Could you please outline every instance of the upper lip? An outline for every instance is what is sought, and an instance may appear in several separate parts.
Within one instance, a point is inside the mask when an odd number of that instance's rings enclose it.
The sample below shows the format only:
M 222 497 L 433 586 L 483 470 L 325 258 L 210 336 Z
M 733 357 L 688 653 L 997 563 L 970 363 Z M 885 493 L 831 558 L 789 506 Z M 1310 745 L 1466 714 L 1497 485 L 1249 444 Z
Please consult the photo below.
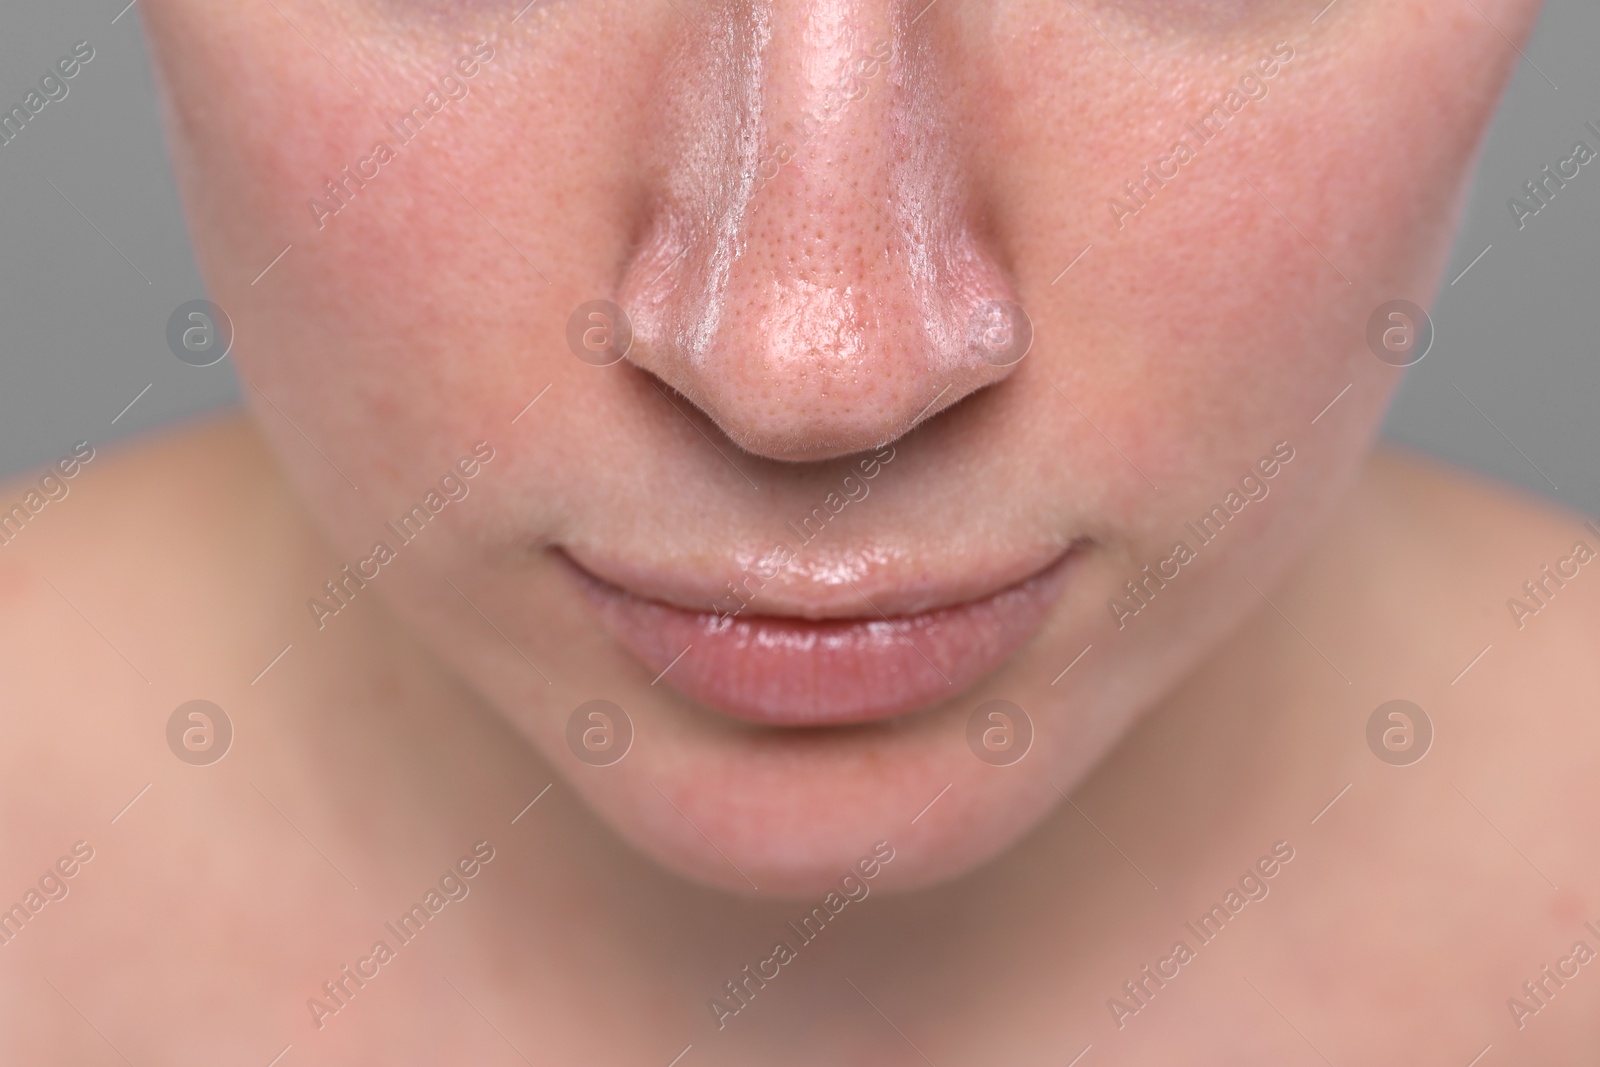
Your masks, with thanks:
M 742 552 L 724 556 L 720 565 L 702 557 L 671 567 L 626 559 L 567 544 L 558 551 L 588 576 L 637 597 L 692 612 L 804 620 L 866 620 L 922 614 L 987 598 L 1049 569 L 1073 546 L 1058 545 L 1001 560 L 967 558 L 963 553 L 916 557 L 906 552 L 856 548 L 846 552 L 803 552 L 773 574 L 768 553 Z

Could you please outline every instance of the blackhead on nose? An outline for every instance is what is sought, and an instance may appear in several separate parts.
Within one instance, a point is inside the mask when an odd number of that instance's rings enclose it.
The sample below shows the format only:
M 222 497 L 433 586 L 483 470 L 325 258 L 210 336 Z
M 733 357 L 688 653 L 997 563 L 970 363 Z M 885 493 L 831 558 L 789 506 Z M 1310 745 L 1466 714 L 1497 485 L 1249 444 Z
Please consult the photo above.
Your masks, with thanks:
M 984 163 L 962 151 L 951 79 L 953 42 L 940 37 L 934 19 L 894 0 L 710 0 L 686 7 L 680 45 L 662 67 L 647 149 L 647 197 L 637 242 L 623 272 L 617 299 L 633 320 L 634 344 L 628 357 L 692 401 L 738 446 L 773 459 L 816 460 L 871 448 L 895 438 L 972 392 L 1006 378 L 1026 352 L 1032 332 L 985 230 L 976 190 Z

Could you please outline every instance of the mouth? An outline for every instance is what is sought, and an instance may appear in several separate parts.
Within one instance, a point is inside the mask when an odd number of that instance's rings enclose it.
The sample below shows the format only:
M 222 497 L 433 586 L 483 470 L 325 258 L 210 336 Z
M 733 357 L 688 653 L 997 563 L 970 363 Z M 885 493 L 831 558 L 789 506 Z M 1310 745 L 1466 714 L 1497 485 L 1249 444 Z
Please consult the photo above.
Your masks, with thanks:
M 857 614 L 816 618 L 797 608 L 793 614 L 757 614 L 734 601 L 730 610 L 700 611 L 638 593 L 599 576 L 564 552 L 559 555 L 609 633 L 656 677 L 652 684 L 668 685 L 695 701 L 730 717 L 767 726 L 800 727 L 838 726 L 882 720 L 921 710 L 957 697 L 1010 659 L 1040 629 L 1059 596 L 1080 550 L 1074 545 L 1029 576 L 983 594 L 894 615 L 896 597 L 891 587 L 870 600 L 862 593 Z

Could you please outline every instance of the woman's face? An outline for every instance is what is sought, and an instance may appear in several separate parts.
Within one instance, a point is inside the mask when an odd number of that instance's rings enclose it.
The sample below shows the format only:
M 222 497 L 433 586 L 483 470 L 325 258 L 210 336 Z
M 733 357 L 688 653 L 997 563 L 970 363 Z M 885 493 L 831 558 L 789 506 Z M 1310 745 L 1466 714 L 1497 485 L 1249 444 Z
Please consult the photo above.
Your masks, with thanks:
M 1399 373 L 1368 348 L 1368 320 L 1391 299 L 1429 304 L 1483 125 L 1533 18 L 1533 0 L 1336 0 L 1160 0 L 540 0 L 291 0 L 235 5 L 153 0 L 141 7 L 157 48 L 178 169 L 211 295 L 233 318 L 237 364 L 262 430 L 357 578 L 283 594 L 307 602 L 305 648 L 337 658 L 341 605 L 370 585 L 632 844 L 692 878 L 734 889 L 805 893 L 835 882 L 881 839 L 897 850 L 883 881 L 909 887 L 960 874 L 1016 840 L 1103 758 L 1120 734 L 1219 643 L 1314 533 L 1356 465 Z

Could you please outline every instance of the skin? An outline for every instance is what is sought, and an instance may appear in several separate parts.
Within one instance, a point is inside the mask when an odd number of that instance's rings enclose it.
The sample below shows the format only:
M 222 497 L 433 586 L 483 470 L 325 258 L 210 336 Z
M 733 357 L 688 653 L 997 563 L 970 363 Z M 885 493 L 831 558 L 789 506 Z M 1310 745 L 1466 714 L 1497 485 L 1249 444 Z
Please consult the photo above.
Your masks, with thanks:
M 1504 601 L 1585 534 L 1579 519 L 1368 447 L 1399 373 L 1366 349 L 1367 317 L 1387 299 L 1429 302 L 1481 134 L 1513 62 L 1537 7 L 1518 0 L 1464 6 L 1346 0 L 1320 17 L 1293 3 L 941 4 L 918 16 L 883 4 L 553 5 L 530 10 L 289 0 L 219 13 L 187 0 L 146 0 L 176 165 L 212 297 L 230 313 L 253 419 L 222 419 L 94 464 L 0 556 L 1 666 L 21 716 L 3 756 L 7 826 L 20 827 L 4 884 L 24 885 L 75 839 L 93 839 L 98 856 L 13 945 L 0 977 L 23 1025 L 0 1028 L 10 1059 L 159 1062 L 293 1058 L 326 1063 L 541 1062 L 727 1062 L 1066 1062 L 1086 1045 L 1120 1062 L 1315 1062 L 1469 1061 L 1487 1043 L 1541 1063 L 1576 1063 L 1594 1047 L 1600 980 L 1574 979 L 1519 1031 L 1504 1003 L 1599 920 L 1600 849 L 1591 844 L 1595 591 L 1580 577 L 1519 630 Z M 1071 580 L 1038 634 L 978 686 L 884 725 L 799 732 L 741 725 L 689 702 L 604 632 L 559 556 L 647 575 L 738 575 L 870 449 L 887 441 L 897 456 L 862 502 L 764 588 L 754 610 L 816 618 L 861 615 L 860 597 L 977 597 L 1076 546 Z M 305 1002 L 479 839 L 497 850 L 460 903 L 319 1029 Z M 895 851 L 860 902 L 720 1030 L 706 1003 L 881 840 Z M 1260 901 L 1120 1029 L 1106 1003 L 1279 840 L 1295 850 Z M 495 449 L 461 500 L 320 627 L 305 604 L 481 440 Z M 1294 452 L 1258 500 L 1120 628 L 1106 604 L 1280 442 Z M 479 40 L 495 50 L 455 100 L 339 209 L 306 203 Z M 1118 220 L 1107 202 L 1283 41 L 1294 55 L 1137 214 Z M 226 708 L 238 735 L 224 762 L 198 769 L 171 758 L 161 732 L 174 707 L 199 695 Z M 1429 711 L 1438 737 L 1422 763 L 1385 766 L 1363 738 L 1371 710 L 1400 695 Z M 993 697 L 1024 707 L 1037 730 L 1027 758 L 1001 769 L 975 759 L 964 739 L 972 709 Z M 567 716 L 596 696 L 623 704 L 637 733 L 621 763 L 588 768 L 566 747 Z M 962 343 L 973 306 L 997 298 L 1027 309 L 1034 348 L 1011 367 L 974 361 Z M 626 362 L 594 368 L 566 348 L 572 309 L 599 298 L 628 307 L 636 337 Z M 838 103 L 839 72 L 883 39 L 895 49 L 862 98 Z M 815 128 L 772 178 L 750 189 L 750 164 L 809 113 Z

